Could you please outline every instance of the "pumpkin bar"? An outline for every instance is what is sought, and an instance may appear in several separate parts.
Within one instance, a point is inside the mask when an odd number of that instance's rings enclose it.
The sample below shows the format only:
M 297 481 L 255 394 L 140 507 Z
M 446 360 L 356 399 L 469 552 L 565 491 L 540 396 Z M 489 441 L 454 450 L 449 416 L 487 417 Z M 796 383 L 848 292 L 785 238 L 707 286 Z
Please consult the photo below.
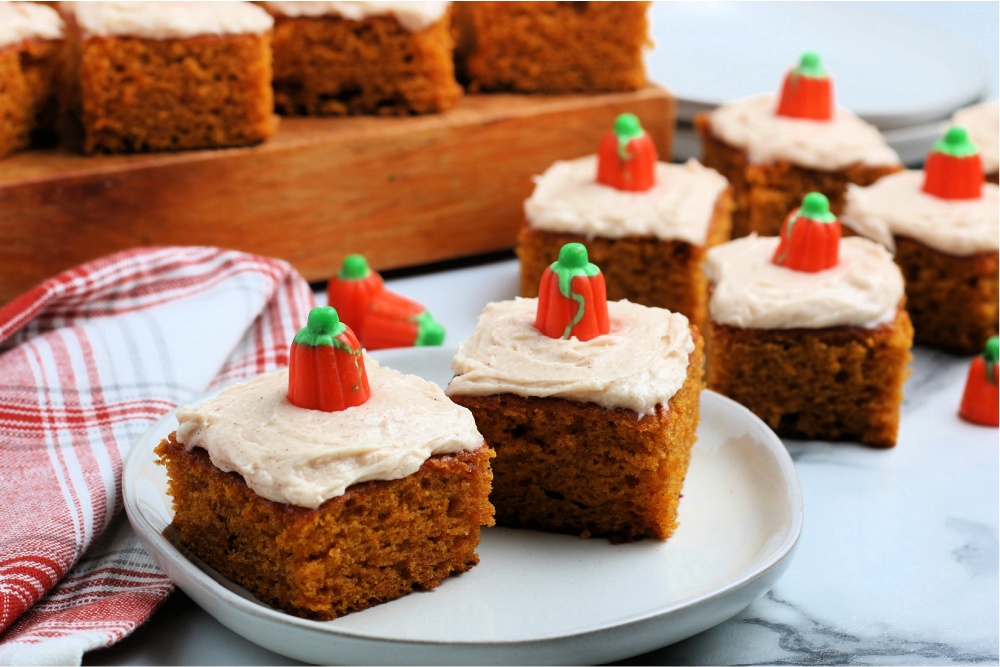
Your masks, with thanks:
M 607 302 L 602 273 L 589 260 L 582 244 L 567 244 L 543 278 L 539 297 L 487 304 L 472 335 L 460 345 L 451 365 L 455 375 L 445 391 L 453 401 L 471 410 L 481 433 L 495 453 L 492 499 L 500 525 L 624 541 L 669 537 L 678 526 L 679 502 L 697 428 L 702 377 L 701 338 L 683 315 L 624 301 Z
M 835 105 L 831 77 L 817 54 L 807 51 L 798 66 L 787 73 L 780 96 L 765 94 L 725 103 L 712 111 L 695 116 L 695 126 L 701 138 L 703 163 L 725 175 L 733 189 L 734 203 L 732 237 L 737 238 L 751 234 L 778 235 L 785 217 L 808 192 L 816 191 L 828 196 L 834 214 L 842 213 L 847 184 L 869 185 L 886 175 L 903 169 L 898 156 L 876 129 L 845 108 Z
M 23 2 L 0 2 L 0 157 L 28 146 L 37 132 L 52 128 L 55 120 L 57 78 L 61 67 L 64 42 L 64 24 L 58 13 L 45 5 Z
M 493 509 L 489 501 L 491 451 L 484 443 L 470 412 L 450 402 L 434 383 L 381 366 L 362 352 L 356 338 L 330 307 L 314 308 L 292 345 L 289 367 L 232 387 L 198 405 L 178 411 L 178 428 L 155 449 L 166 468 L 174 512 L 173 524 L 183 545 L 231 581 L 247 588 L 260 601 L 304 618 L 331 619 L 423 589 L 433 589 L 451 575 L 474 567 L 481 526 L 493 524 Z
M 842 222 L 853 231 L 877 241 L 891 251 L 906 280 L 907 309 L 913 321 L 916 343 L 964 354 L 980 353 L 987 340 L 998 333 L 1000 291 L 998 287 L 1000 235 L 1000 186 L 984 181 L 980 153 L 964 128 L 954 126 L 934 145 L 925 162 L 924 170 L 909 170 L 893 174 L 866 188 L 850 186 Z
M 74 28 L 74 66 L 78 86 L 69 103 L 78 110 L 83 131 L 83 151 L 113 153 L 212 148 L 253 145 L 273 135 L 277 127 L 271 84 L 271 17 L 259 7 L 247 2 L 83 2 L 68 4 L 66 11 Z
M 780 237 L 747 236 L 709 249 L 706 268 L 712 288 L 705 337 L 707 386 L 746 406 L 782 437 L 856 441 L 879 448 L 896 445 L 901 404 L 914 333 L 906 308 L 902 275 L 885 248 L 865 238 L 841 238 L 840 225 L 823 194 L 809 193 L 801 207 L 789 213 Z
M 681 165 L 658 162 L 655 147 L 634 114 L 621 114 L 616 123 L 616 129 L 602 137 L 597 155 L 556 162 L 539 177 L 531 197 L 524 204 L 526 222 L 518 234 L 517 254 L 520 260 L 520 295 L 536 296 L 541 275 L 556 258 L 562 245 L 573 242 L 584 244 L 592 261 L 603 268 L 609 300 L 623 299 L 681 313 L 700 326 L 706 317 L 707 284 L 702 265 L 708 248 L 729 239 L 731 203 L 729 184 L 721 174 L 693 160 Z
M 402 115 L 436 113 L 454 107 L 463 92 L 455 79 L 449 2 L 322 2 L 267 2 L 261 3 L 275 18 L 274 41 L 274 85 L 276 106 L 279 112 L 290 115 Z
M 643 51 L 649 45 L 647 12 L 650 2 L 455 2 L 458 19 L 459 47 L 457 57 L 461 76 L 471 92 L 517 92 L 540 93 L 601 92 L 636 90 L 646 85 Z

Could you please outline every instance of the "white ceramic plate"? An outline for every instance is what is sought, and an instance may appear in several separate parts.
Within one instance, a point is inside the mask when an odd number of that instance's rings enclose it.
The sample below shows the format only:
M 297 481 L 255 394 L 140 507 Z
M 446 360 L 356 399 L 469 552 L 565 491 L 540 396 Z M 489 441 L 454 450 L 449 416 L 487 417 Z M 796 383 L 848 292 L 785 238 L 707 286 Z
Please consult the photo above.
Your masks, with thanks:
M 172 516 L 163 467 L 155 464 L 152 448 L 175 427 L 175 416 L 168 415 L 137 443 L 126 464 L 123 478 L 125 508 L 141 542 L 181 589 L 221 623 L 251 641 L 283 655 L 315 663 L 496 664 L 591 663 L 618 660 L 676 642 L 731 618 L 770 589 L 787 567 L 802 526 L 802 496 L 793 464 L 779 438 L 742 406 L 707 390 L 702 397 L 701 424 L 679 510 L 681 525 L 670 540 L 614 545 L 602 540 L 496 528 L 486 529 L 479 549 L 481 563 L 467 573 L 449 579 L 431 592 L 421 592 L 329 622 L 305 621 L 263 605 L 181 547 L 169 526 Z M 424 348 L 375 353 L 383 364 L 442 383 L 449 381 L 452 349 Z
M 884 9 L 878 10 L 857 3 L 719 2 L 657 2 L 650 11 L 655 47 L 647 56 L 649 77 L 673 91 L 678 98 L 678 119 L 691 122 L 695 113 L 728 101 L 767 91 L 777 91 L 785 71 L 797 61 L 803 50 L 818 50 L 834 77 L 837 100 L 883 130 L 908 127 L 947 117 L 956 109 L 980 99 L 989 85 L 988 66 L 976 50 L 954 35 Z

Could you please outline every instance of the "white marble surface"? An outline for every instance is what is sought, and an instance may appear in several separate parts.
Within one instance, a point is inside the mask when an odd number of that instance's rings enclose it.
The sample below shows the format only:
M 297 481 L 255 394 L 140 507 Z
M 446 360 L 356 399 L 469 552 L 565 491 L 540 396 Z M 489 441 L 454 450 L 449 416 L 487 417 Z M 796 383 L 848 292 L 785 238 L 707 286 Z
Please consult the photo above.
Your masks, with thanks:
M 906 390 L 898 447 L 884 451 L 847 443 L 786 441 L 801 481 L 805 505 L 803 533 L 789 569 L 773 590 L 732 620 L 677 644 L 631 659 L 625 664 L 878 664 L 996 664 L 998 660 L 998 519 L 1000 430 L 966 424 L 956 416 L 969 359 L 917 348 Z M 85 655 L 85 664 L 298 664 L 248 642 L 225 628 L 177 591 L 149 623 L 115 647 Z M 508 260 L 390 281 L 395 289 L 425 304 L 448 329 L 446 344 L 454 345 L 470 334 L 483 303 L 512 297 L 517 291 L 517 262 Z

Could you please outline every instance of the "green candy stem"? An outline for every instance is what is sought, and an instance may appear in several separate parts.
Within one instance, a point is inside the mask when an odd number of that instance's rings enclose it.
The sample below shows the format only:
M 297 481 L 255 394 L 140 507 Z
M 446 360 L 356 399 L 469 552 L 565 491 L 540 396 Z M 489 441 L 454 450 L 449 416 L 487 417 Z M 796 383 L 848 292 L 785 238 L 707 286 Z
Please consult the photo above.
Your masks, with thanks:
M 575 277 L 593 277 L 600 273 L 599 267 L 589 261 L 587 250 L 583 244 L 577 243 L 567 243 L 561 248 L 558 260 L 550 266 L 558 278 L 559 282 L 559 290 L 561 295 L 576 302 L 577 310 L 573 318 L 564 330 L 563 338 L 568 340 L 572 328 L 581 321 L 585 313 L 585 300 L 583 295 L 574 292 L 572 288 L 572 282 Z
M 1000 356 L 1000 341 L 997 336 L 991 336 L 986 343 L 984 351 L 982 355 L 986 363 L 986 369 L 987 381 L 992 384 L 996 384 L 995 373 L 995 368 L 998 361 L 998 356 Z
M 425 346 L 441 346 L 445 337 L 445 329 L 440 323 L 436 321 L 428 311 L 424 311 L 412 319 L 417 325 L 417 337 L 414 343 L 416 347 Z
M 614 132 L 618 141 L 618 152 L 620 160 L 628 160 L 632 157 L 627 151 L 627 146 L 628 142 L 643 135 L 644 131 L 637 116 L 630 113 L 622 113 L 616 119 L 614 127 Z
M 807 51 L 802 54 L 799 64 L 795 69 L 795 74 L 811 78 L 826 78 L 828 75 L 828 71 L 822 63 L 821 59 L 818 53 L 814 51 Z
M 967 130 L 959 126 L 952 126 L 947 131 L 943 137 L 936 142 L 932 147 L 932 152 L 940 153 L 957 158 L 968 157 L 974 155 L 978 152 L 977 146 L 969 139 Z
M 342 266 L 337 275 L 337 277 L 343 280 L 359 280 L 365 278 L 370 275 L 371 271 L 365 257 L 359 254 L 350 254 L 344 260 Z
M 360 354 L 360 350 L 354 350 L 346 343 L 338 338 L 347 328 L 346 324 L 340 321 L 339 316 L 334 308 L 329 306 L 313 307 L 308 316 L 306 327 L 299 330 L 293 339 L 294 343 L 313 347 L 329 345 L 353 354 Z
M 820 192 L 809 192 L 803 199 L 800 209 L 799 216 L 820 222 L 827 223 L 832 223 L 837 220 L 836 216 L 830 211 L 830 204 L 828 198 Z

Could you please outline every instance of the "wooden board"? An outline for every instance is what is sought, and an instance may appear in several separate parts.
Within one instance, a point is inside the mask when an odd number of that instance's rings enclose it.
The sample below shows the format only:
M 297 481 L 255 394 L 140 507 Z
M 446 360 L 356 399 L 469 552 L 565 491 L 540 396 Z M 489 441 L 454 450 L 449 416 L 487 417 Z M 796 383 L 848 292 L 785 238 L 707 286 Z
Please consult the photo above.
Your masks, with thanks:
M 594 153 L 599 136 L 610 128 L 617 113 L 636 112 L 665 158 L 671 155 L 675 102 L 665 90 L 652 87 L 634 93 L 561 96 L 487 95 L 467 96 L 456 109 L 442 115 L 395 119 L 371 118 L 285 118 L 273 140 L 252 148 L 177 153 L 86 157 L 58 149 L 27 151 L 0 161 L 0 303 L 6 302 L 46 278 L 85 261 L 131 247 L 161 245 L 214 245 L 287 259 L 310 281 L 326 280 L 347 253 L 362 252 L 377 269 L 399 268 L 511 248 L 522 219 L 522 203 L 532 190 L 531 176 L 541 173 L 552 161 Z

